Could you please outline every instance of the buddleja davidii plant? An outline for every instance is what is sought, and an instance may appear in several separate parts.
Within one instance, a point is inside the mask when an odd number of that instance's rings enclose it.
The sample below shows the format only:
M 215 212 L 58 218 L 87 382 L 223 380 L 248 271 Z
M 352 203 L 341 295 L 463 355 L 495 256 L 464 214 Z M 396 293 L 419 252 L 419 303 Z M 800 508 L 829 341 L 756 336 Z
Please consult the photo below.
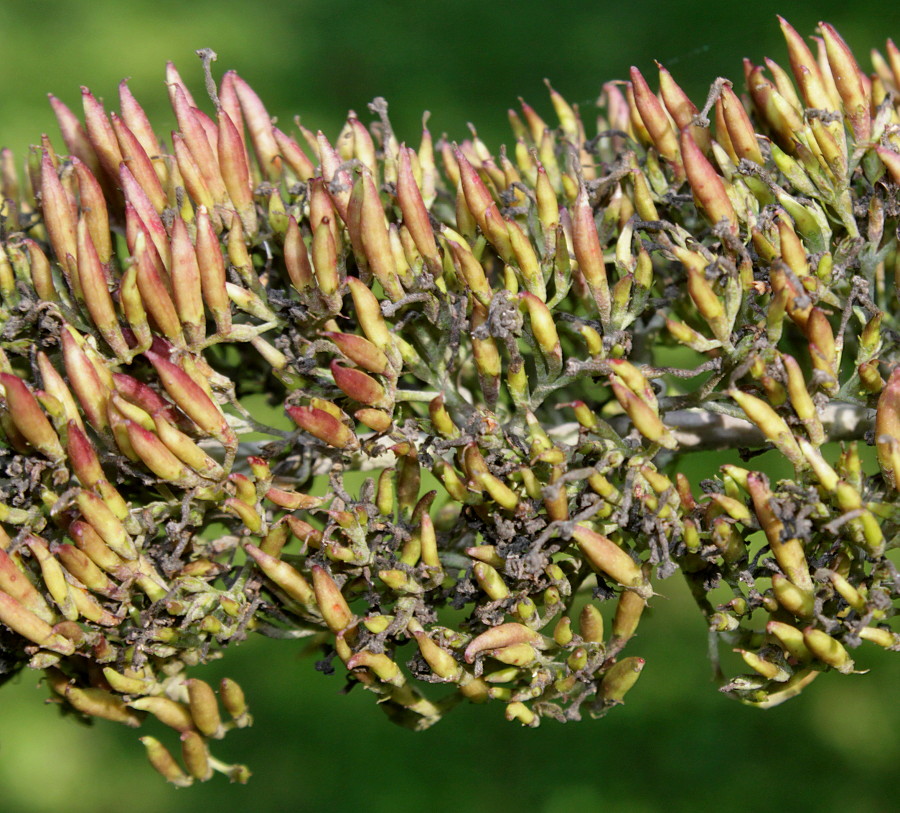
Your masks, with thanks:
M 860 292 L 851 245 L 817 266 L 838 271 L 825 287 L 791 269 L 807 242 L 823 252 L 832 238 L 816 202 L 791 196 L 725 83 L 718 82 L 716 140 L 668 74 L 661 72 L 661 102 L 635 71 L 625 94 L 610 85 L 599 138 L 588 142 L 578 112 L 550 89 L 561 127 L 552 131 L 527 104 L 513 122 L 516 162 L 493 158 L 477 137 L 456 147 L 425 132 L 417 152 L 397 144 L 381 102 L 376 140 L 352 115 L 333 148 L 324 136 L 302 131 L 318 167 L 295 141 L 274 128 L 255 94 L 231 72 L 216 91 L 216 121 L 201 114 L 172 67 L 168 82 L 180 129 L 167 158 L 123 84 L 120 117 L 109 116 L 85 91 L 85 125 L 54 102 L 72 161 L 60 161 L 47 141 L 32 163 L 44 224 L 30 222 L 27 197 L 6 204 L 30 237 L 13 236 L 5 245 L 6 434 L 28 479 L 4 517 L 21 531 L 7 544 L 36 590 L 63 613 L 67 594 L 48 574 L 61 549 L 78 550 L 120 584 L 97 620 L 79 609 L 83 638 L 52 609 L 43 627 L 33 627 L 34 608 L 8 602 L 4 622 L 28 642 L 32 666 L 52 668 L 49 684 L 87 714 L 81 690 L 112 708 L 148 711 L 182 731 L 186 774 L 157 740 L 144 738 L 155 765 L 174 782 L 207 778 L 211 766 L 244 775 L 207 757 L 209 691 L 185 698 L 182 667 L 251 629 L 292 638 L 318 630 L 355 679 L 378 694 L 393 719 L 420 729 L 461 698 L 505 701 L 508 717 L 535 726 L 542 715 L 577 720 L 584 705 L 601 714 L 635 683 L 644 659 L 618 658 L 651 595 L 649 570 L 665 576 L 681 564 L 713 626 L 739 644 L 757 675 L 728 687 L 753 702 L 771 703 L 802 687 L 814 670 L 837 664 L 828 613 L 843 614 L 845 597 L 820 566 L 806 582 L 813 546 L 808 521 L 848 529 L 849 569 L 827 549 L 819 558 L 848 584 L 876 588 L 889 572 L 852 450 L 836 472 L 848 482 L 810 508 L 808 471 L 836 411 L 813 400 L 797 365 L 778 343 L 808 344 L 818 389 L 830 396 L 840 375 L 839 350 L 855 298 L 836 338 L 824 308 Z M 716 412 L 733 432 L 755 424 L 748 446 L 768 439 L 798 468 L 798 481 L 776 494 L 762 476 L 732 466 L 699 502 L 684 477 L 669 478 L 652 463 L 657 451 L 710 441 Z M 810 655 L 799 659 L 772 629 L 766 634 L 781 647 L 777 674 L 746 621 L 757 606 L 796 623 L 784 583 L 819 609 L 802 635 Z M 235 433 L 260 426 L 241 407 L 240 396 L 280 380 L 297 434 L 266 428 L 279 442 L 248 456 Z M 650 347 L 668 336 L 710 358 L 694 368 L 655 368 Z M 877 306 L 859 300 L 871 314 L 858 374 L 877 393 Z M 651 382 L 665 373 L 689 380 L 711 374 L 695 392 L 661 396 Z M 312 469 L 331 472 L 328 500 L 294 491 Z M 840 632 L 885 641 L 890 631 L 851 616 Z M 450 502 L 438 511 L 435 492 L 420 494 L 423 465 L 440 479 Z M 449 684 L 456 691 L 435 702 L 421 695 L 410 679 Z M 387 467 L 351 496 L 344 471 Z M 715 609 L 705 595 L 723 579 L 735 589 L 735 601 Z M 444 627 L 436 611 L 447 605 L 472 610 L 460 627 Z M 760 525 L 769 545 L 749 564 L 745 536 Z M 43 347 L 31 365 L 44 388 L 35 395 L 25 382 L 35 331 Z M 211 543 L 199 532 L 210 519 L 227 522 L 233 534 Z M 608 639 L 594 600 L 613 598 L 617 607 Z M 104 597 L 64 562 L 63 582 Z M 237 722 L 247 720 L 223 685 L 220 695 Z M 412 640 L 418 652 L 403 670 L 400 648 Z M 798 538 L 788 545 L 777 525 L 789 519 Z M 98 511 L 104 500 L 124 531 Z M 678 195 L 686 180 L 697 206 Z M 257 164 L 244 148 L 245 121 Z M 123 683 L 138 668 L 146 684 Z M 97 674 L 106 657 L 120 669 Z M 596 584 L 588 604 L 576 596 Z M 222 347 L 241 349 L 236 364 Z M 568 409 L 578 425 L 559 424 Z

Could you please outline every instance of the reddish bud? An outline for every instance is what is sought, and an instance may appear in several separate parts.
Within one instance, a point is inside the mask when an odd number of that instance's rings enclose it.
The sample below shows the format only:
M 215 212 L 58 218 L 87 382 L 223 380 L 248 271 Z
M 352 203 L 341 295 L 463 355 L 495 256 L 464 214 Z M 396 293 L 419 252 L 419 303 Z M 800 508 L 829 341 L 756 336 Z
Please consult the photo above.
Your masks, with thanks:
M 40 199 L 45 224 L 51 245 L 58 260 L 67 274 L 67 279 L 74 294 L 80 298 L 81 292 L 77 280 L 77 270 L 74 266 L 74 259 L 77 255 L 76 218 L 73 209 L 73 203 L 59 179 L 49 154 L 45 149 L 41 161 L 40 184 Z M 74 258 L 70 263 L 69 257 Z
M 227 294 L 225 264 L 219 241 L 206 208 L 201 206 L 198 210 L 196 225 L 197 230 L 196 253 L 199 269 L 203 298 L 213 315 L 220 333 L 227 334 L 231 328 L 231 317 L 230 300 Z
M 0 383 L 5 393 L 7 409 L 17 429 L 32 446 L 52 460 L 61 462 L 65 457 L 65 453 L 54 429 L 27 385 L 17 376 L 7 373 L 0 373 Z
M 112 298 L 109 291 L 105 272 L 95 248 L 85 218 L 80 218 L 77 232 L 78 252 L 78 276 L 87 309 L 95 325 L 115 354 L 121 359 L 130 359 L 130 353 L 120 328 Z
M 80 204 L 82 216 L 87 222 L 90 234 L 101 263 L 108 263 L 112 255 L 112 247 L 107 206 L 102 187 L 87 165 L 77 158 L 73 156 L 72 163 L 78 184 Z
M 231 81 L 240 104 L 251 138 L 259 167 L 266 179 L 277 180 L 281 174 L 281 160 L 279 156 L 279 149 L 275 139 L 270 116 L 258 96 L 243 79 L 233 72 L 229 72 Z
M 94 175 L 98 175 L 100 168 L 99 160 L 91 144 L 86 131 L 77 116 L 62 102 L 52 94 L 48 94 L 49 101 L 56 117 L 64 142 L 70 154 L 86 164 Z
M 602 248 L 585 186 L 581 182 L 572 213 L 572 239 L 574 251 L 579 268 L 592 293 L 603 323 L 608 324 L 611 314 L 611 302 Z
M 680 174 L 679 166 L 680 162 L 679 149 L 677 136 L 662 105 L 656 95 L 652 91 L 637 67 L 632 67 L 630 72 L 635 104 L 642 121 L 647 130 L 653 143 L 660 155 L 676 167 L 676 174 Z
M 297 176 L 300 181 L 307 182 L 315 175 L 315 166 L 295 140 L 273 125 L 272 131 L 279 151 L 280 157 Z
M 221 440 L 225 441 L 233 437 L 233 433 L 220 409 L 200 386 L 180 367 L 153 350 L 145 352 L 145 355 L 154 367 L 166 391 L 179 408 L 205 432 Z
M 215 211 L 216 202 L 203 176 L 182 135 L 173 131 L 172 136 L 173 148 L 180 176 L 189 195 L 198 206 L 204 206 L 210 211 Z M 221 222 L 216 215 L 216 223 L 220 226 Z
M 353 449 L 358 447 L 358 442 L 354 433 L 343 423 L 337 418 L 325 411 L 316 407 L 288 406 L 287 411 L 298 427 L 326 443 L 340 449 Z
M 123 157 L 123 162 L 130 172 L 152 205 L 157 214 L 161 214 L 169 204 L 159 178 L 153 164 L 143 146 L 131 130 L 115 113 L 111 113 L 112 126 Z M 158 152 L 158 146 L 154 148 Z
M 843 103 L 844 113 L 852 127 L 857 144 L 864 144 L 870 140 L 872 127 L 869 96 L 863 81 L 863 76 L 847 44 L 830 24 L 820 22 L 819 27 L 822 33 L 828 60 L 837 90 Z
M 113 130 L 101 104 L 85 86 L 81 89 L 87 135 L 104 171 L 110 180 L 117 180 L 119 167 L 123 160 L 122 154 Z
M 234 123 L 224 110 L 218 109 L 218 158 L 222 176 L 229 196 L 240 218 L 245 232 L 250 235 L 255 235 L 257 231 L 257 219 L 250 174 L 249 161 L 242 140 Z
M 689 131 L 685 128 L 681 135 L 681 151 L 687 178 L 696 201 L 711 222 L 716 225 L 723 220 L 727 221 L 733 234 L 738 234 L 738 221 L 732 205 L 727 195 L 723 181 L 697 145 Z
M 135 247 L 135 257 L 137 285 L 143 305 L 163 335 L 180 348 L 185 346 L 180 319 L 165 282 L 150 247 L 146 244 L 143 235 L 139 235 Z
M 74 392 L 89 424 L 99 431 L 103 431 L 109 426 L 106 415 L 109 392 L 103 384 L 96 369 L 76 338 L 75 332 L 66 325 L 61 331 L 61 339 L 66 376 L 71 388 Z

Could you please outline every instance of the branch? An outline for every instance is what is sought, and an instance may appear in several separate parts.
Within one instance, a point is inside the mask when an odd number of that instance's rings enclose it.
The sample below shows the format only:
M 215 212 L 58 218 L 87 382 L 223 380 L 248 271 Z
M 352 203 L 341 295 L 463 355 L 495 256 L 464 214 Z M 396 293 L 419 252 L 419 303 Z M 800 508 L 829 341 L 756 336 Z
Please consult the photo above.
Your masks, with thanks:
M 759 429 L 750 421 L 710 410 L 695 408 L 669 411 L 664 417 L 664 423 L 671 429 L 678 444 L 677 453 L 745 448 L 763 448 L 768 441 Z M 875 410 L 846 403 L 831 402 L 818 411 L 829 442 L 861 439 L 874 428 Z M 378 456 L 355 455 L 352 465 L 354 470 L 367 471 L 391 467 L 397 462 L 394 454 L 386 449 Z M 572 445 L 578 442 L 580 426 L 577 422 L 567 422 L 547 429 L 548 433 L 556 443 Z M 246 441 L 240 443 L 239 459 L 258 454 L 270 441 Z M 609 422 L 620 435 L 627 435 L 631 430 L 631 423 L 625 415 L 619 415 Z M 313 464 L 311 473 L 315 475 L 328 474 L 333 464 L 329 458 L 323 457 Z M 422 433 L 416 443 L 422 443 L 426 435 Z M 362 441 L 375 435 L 361 435 Z M 212 445 L 206 451 L 214 452 Z

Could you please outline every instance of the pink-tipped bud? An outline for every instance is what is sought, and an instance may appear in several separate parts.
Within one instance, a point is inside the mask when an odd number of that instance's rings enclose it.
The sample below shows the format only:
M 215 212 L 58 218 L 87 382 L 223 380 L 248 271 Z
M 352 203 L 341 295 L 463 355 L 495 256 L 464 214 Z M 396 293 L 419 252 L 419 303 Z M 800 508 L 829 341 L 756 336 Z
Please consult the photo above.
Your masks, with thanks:
M 900 367 L 895 367 L 878 400 L 875 421 L 875 440 L 879 463 L 884 477 L 892 488 L 900 490 L 900 453 L 900 393 Z
M 227 191 L 219 169 L 218 158 L 214 147 L 211 143 L 203 123 L 200 118 L 200 112 L 189 103 L 181 86 L 174 86 L 173 107 L 181 134 L 201 176 L 215 203 L 224 205 L 228 200 Z
M 397 196 L 404 223 L 409 231 L 419 252 L 425 260 L 430 271 L 434 274 L 440 271 L 440 260 L 433 230 L 421 192 L 413 174 L 410 157 L 411 150 L 401 146 L 399 171 L 397 185 Z
M 494 202 L 490 192 L 478 173 L 460 149 L 456 147 L 454 154 L 460 173 L 460 180 L 466 205 L 473 218 L 484 234 L 487 235 L 487 226 L 485 218 L 485 212 Z
M 249 160 L 239 133 L 234 123 L 225 111 L 221 109 L 218 112 L 218 157 L 221 174 L 231 201 L 240 218 L 244 231 L 249 235 L 255 235 L 257 231 L 257 218 L 250 173 Z
M 389 366 L 388 358 L 382 351 L 366 338 L 353 334 L 326 331 L 320 335 L 333 342 L 344 355 L 359 366 L 372 373 L 381 374 L 385 373 Z
M 136 276 L 137 284 L 143 306 L 150 315 L 163 335 L 177 346 L 184 347 L 185 343 L 180 320 L 165 281 L 150 246 L 144 240 L 143 235 L 139 235 L 135 247 Z
M 123 162 L 119 169 L 119 179 L 127 204 L 133 207 L 133 211 L 156 250 L 164 266 L 168 268 L 170 264 L 170 258 L 169 237 L 155 204 L 130 170 L 129 165 Z
M 98 175 L 100 168 L 99 160 L 91 144 L 86 131 L 77 116 L 72 112 L 70 108 L 52 94 L 48 94 L 49 101 L 58 123 L 65 144 L 70 154 L 86 164 L 94 175 Z
M 173 149 L 177 164 L 178 172 L 188 193 L 193 201 L 199 206 L 204 206 L 210 211 L 214 211 L 216 202 L 203 176 L 182 135 L 173 131 L 172 135 Z M 216 223 L 221 226 L 221 222 L 217 217 Z
M 104 386 L 95 367 L 80 345 L 75 333 L 70 327 L 66 326 L 61 331 L 61 339 L 66 376 L 71 388 L 74 392 L 89 424 L 99 431 L 104 431 L 108 426 L 106 405 L 109 398 L 109 392 Z
M 391 400 L 387 395 L 382 385 L 366 373 L 357 369 L 344 367 L 334 360 L 332 360 L 330 367 L 335 383 L 347 396 L 363 404 L 378 407 L 390 406 Z
M 108 547 L 115 553 L 127 560 L 133 560 L 137 558 L 137 551 L 132 540 L 122 523 L 113 513 L 100 497 L 86 490 L 80 490 L 76 499 L 78 507 L 85 519 L 99 535 Z
M 256 563 L 267 577 L 286 593 L 292 599 L 305 607 L 310 607 L 316 603 L 316 594 L 305 577 L 290 564 L 268 554 L 247 541 L 244 545 L 245 550 Z
M 272 130 L 277 145 L 280 157 L 301 181 L 308 182 L 315 174 L 315 166 L 297 142 L 275 126 Z
M 259 167 L 265 178 L 269 180 L 277 180 L 281 175 L 281 162 L 279 150 L 273 131 L 271 119 L 260 99 L 248 84 L 234 72 L 229 72 L 238 99 L 250 134 Z
M 347 630 L 353 620 L 353 615 L 337 584 L 328 572 L 318 565 L 313 565 L 311 570 L 316 601 L 323 618 L 331 631 L 337 633 Z
M 717 224 L 722 221 L 726 221 L 732 233 L 737 235 L 739 226 L 737 217 L 725 189 L 724 182 L 697 145 L 687 128 L 681 133 L 681 151 L 687 179 L 697 203 L 712 223 Z
M 296 219 L 293 215 L 289 217 L 284 242 L 284 259 L 287 272 L 292 285 L 298 292 L 303 293 L 313 286 L 313 271 L 310 262 L 309 253 Z
M 491 628 L 477 636 L 469 643 L 465 650 L 464 656 L 467 663 L 473 663 L 479 654 L 521 644 L 528 644 L 534 646 L 543 646 L 543 637 L 537 632 L 520 623 L 508 622 Z
M 61 183 L 49 154 L 45 150 L 41 160 L 40 189 L 40 199 L 44 217 L 44 221 L 52 247 L 59 263 L 67 273 L 67 277 L 73 292 L 78 298 L 82 295 L 77 281 L 77 270 L 73 259 L 77 256 L 77 223 L 71 199 Z M 73 258 L 70 263 L 69 257 Z
M 113 112 L 111 118 L 113 128 L 123 157 L 123 161 L 150 202 L 157 214 L 162 214 L 168 204 L 164 190 L 152 161 L 138 139 L 128 126 Z M 158 146 L 154 148 L 158 151 Z
M 325 181 L 324 188 L 344 223 L 349 223 L 348 211 L 351 193 L 353 186 L 353 180 L 348 170 L 343 167 L 343 160 L 321 131 L 317 135 L 322 177 Z
M 191 242 L 187 227 L 182 217 L 176 217 L 173 221 L 171 229 L 171 251 L 172 261 L 170 269 L 175 307 L 189 344 L 193 346 L 200 344 L 205 338 L 205 317 L 200 272 L 195 249 Z
M 404 293 L 398 279 L 393 260 L 387 228 L 385 224 L 384 211 L 372 175 L 364 172 L 362 180 L 363 193 L 359 224 L 362 248 L 370 271 L 377 278 L 385 292 L 392 301 L 396 301 L 402 297 Z
M 233 438 L 233 434 L 223 413 L 207 394 L 183 369 L 160 354 L 151 350 L 144 353 L 155 369 L 166 391 L 179 408 L 205 432 L 225 442 Z
M 594 297 L 602 322 L 608 325 L 611 315 L 611 302 L 603 251 L 593 213 L 585 186 L 581 182 L 572 213 L 572 242 L 578 266 Z
M 764 165 L 764 160 L 751 122 L 740 100 L 734 92 L 729 84 L 724 84 L 722 88 L 721 103 L 722 116 L 727 133 L 727 137 L 737 159 L 747 159 L 759 165 Z
M 77 427 L 83 428 L 83 420 L 75 399 L 61 375 L 52 365 L 48 357 L 42 350 L 37 353 L 38 366 L 43 384 L 43 388 L 46 393 L 54 398 L 61 404 L 66 420 L 75 423 Z
M 77 179 L 82 217 L 86 220 L 90 234 L 101 263 L 108 263 L 112 255 L 112 245 L 107 207 L 102 187 L 87 165 L 77 158 L 73 156 L 72 165 Z
M 353 449 L 358 447 L 358 440 L 352 431 L 336 417 L 321 409 L 315 407 L 289 406 L 286 410 L 298 427 L 326 443 L 340 449 Z
M 353 277 L 348 277 L 347 281 L 353 300 L 358 322 L 366 336 L 375 346 L 384 351 L 393 345 L 392 337 L 382 314 L 378 300 L 367 285 Z
M 0 384 L 4 391 L 8 411 L 16 428 L 32 446 L 53 461 L 62 461 L 65 457 L 65 453 L 54 429 L 27 385 L 18 376 L 7 373 L 0 373 Z
M 78 276 L 87 309 L 95 325 L 115 354 L 121 359 L 130 359 L 130 353 L 121 330 L 102 264 L 95 248 L 85 218 L 80 218 L 77 232 L 78 252 Z
M 231 316 L 230 301 L 226 288 L 226 276 L 224 259 L 220 245 L 208 213 L 204 206 L 199 208 L 197 215 L 197 224 L 196 253 L 199 269 L 203 298 L 213 315 L 220 333 L 227 334 L 231 328 Z
M 779 21 L 787 46 L 792 71 L 802 94 L 806 107 L 825 110 L 833 110 L 833 103 L 824 85 L 822 76 L 815 58 L 801 35 L 783 18 L 779 16 Z
M 96 99 L 86 87 L 81 88 L 87 135 L 104 171 L 110 180 L 117 180 L 119 167 L 123 160 L 122 154 L 114 132 L 101 103 Z
M 676 173 L 681 172 L 678 168 L 680 161 L 678 139 L 664 108 L 657 97 L 652 91 L 641 73 L 636 67 L 631 67 L 631 79 L 636 107 L 653 143 L 660 155 L 676 167 Z
M 832 25 L 820 22 L 819 27 L 822 33 L 828 60 L 837 90 L 843 103 L 844 112 L 853 130 L 857 144 L 865 144 L 871 139 L 872 127 L 869 96 L 863 80 L 863 76 L 850 49 Z
M 40 299 L 47 302 L 55 302 L 60 299 L 56 289 L 49 260 L 40 246 L 33 239 L 24 239 L 24 243 L 28 252 L 31 280 L 33 286 Z
M 168 448 L 153 432 L 149 431 L 132 420 L 126 420 L 125 424 L 130 444 L 135 453 L 146 466 L 159 478 L 182 488 L 190 488 L 199 484 L 199 480 Z

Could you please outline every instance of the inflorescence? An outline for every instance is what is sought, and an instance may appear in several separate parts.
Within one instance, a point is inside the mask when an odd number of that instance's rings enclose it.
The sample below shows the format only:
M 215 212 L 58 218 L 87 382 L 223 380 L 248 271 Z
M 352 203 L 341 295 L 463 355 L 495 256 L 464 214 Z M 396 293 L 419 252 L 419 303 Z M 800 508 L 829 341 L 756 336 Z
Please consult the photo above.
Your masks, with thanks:
M 900 476 L 900 351 L 896 321 L 900 255 L 900 51 L 891 43 L 867 76 L 832 26 L 820 24 L 816 55 L 784 20 L 791 71 L 745 63 L 746 98 L 720 78 L 700 111 L 660 65 L 658 94 L 635 67 L 628 83 L 608 83 L 589 117 L 547 86 L 558 122 L 549 125 L 526 103 L 509 117 L 516 143 L 494 155 L 476 135 L 457 144 L 423 131 L 417 150 L 398 142 L 380 98 L 368 127 L 352 112 L 334 144 L 297 123 L 296 138 L 276 128 L 255 92 L 232 71 L 213 83 L 208 52 L 202 52 L 214 113 L 204 113 L 171 64 L 165 77 L 178 128 L 164 146 L 124 81 L 117 115 L 83 88 L 84 121 L 51 95 L 65 149 L 45 136 L 20 177 L 10 151 L 1 152 L 2 224 L 0 279 L 0 679 L 26 666 L 40 671 L 57 702 L 79 714 L 138 726 L 149 714 L 180 734 L 182 762 L 156 737 L 142 737 L 152 764 L 176 785 L 207 779 L 216 769 L 244 782 L 250 772 L 211 757 L 208 742 L 251 722 L 242 690 L 228 679 L 216 690 L 185 672 L 252 632 L 319 644 L 326 672 L 338 662 L 399 724 L 424 729 L 460 700 L 500 702 L 523 725 L 601 715 L 622 699 L 641 674 L 644 658 L 622 654 L 660 580 L 681 571 L 716 640 L 739 653 L 746 674 L 720 675 L 723 692 L 762 708 L 796 695 L 822 671 L 853 672 L 856 647 L 900 648 L 900 636 L 889 627 L 900 593 L 900 577 L 886 553 L 897 537 Z M 725 464 L 694 483 L 674 466 L 687 451 L 744 448 L 746 467 Z M 753 469 L 754 452 L 773 448 L 790 478 Z

